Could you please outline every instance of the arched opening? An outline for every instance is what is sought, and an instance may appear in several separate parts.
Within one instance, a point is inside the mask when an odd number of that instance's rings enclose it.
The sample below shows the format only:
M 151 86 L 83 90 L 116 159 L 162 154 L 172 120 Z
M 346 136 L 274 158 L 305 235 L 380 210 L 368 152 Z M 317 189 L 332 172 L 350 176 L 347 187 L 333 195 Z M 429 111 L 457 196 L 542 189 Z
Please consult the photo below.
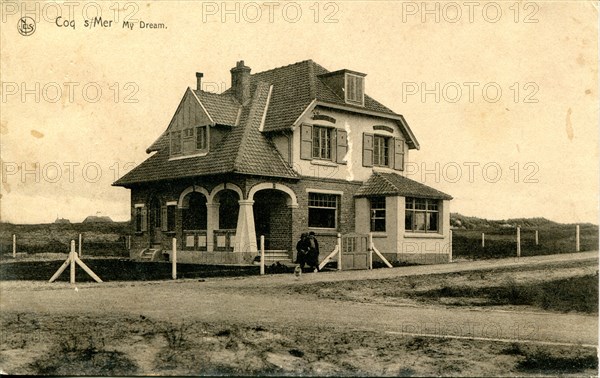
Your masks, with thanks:
M 289 195 L 283 191 L 272 189 L 263 189 L 256 192 L 254 196 L 254 203 L 253 207 L 257 244 L 260 245 L 260 236 L 265 235 L 265 249 L 272 250 L 284 250 L 289 251 L 292 243 L 292 209 L 288 205 L 289 199 Z
M 203 193 L 197 192 L 190 192 L 183 199 L 182 219 L 183 239 L 183 244 L 185 249 L 192 250 L 207 250 L 207 224 L 208 220 L 207 211 L 207 198 Z
M 239 213 L 239 204 L 240 196 L 235 190 L 227 189 L 222 189 L 215 193 L 213 200 L 216 206 L 218 206 L 218 222 L 214 222 L 218 229 L 214 230 L 214 236 L 213 243 L 215 251 L 233 251 L 234 249 L 236 231 Z
M 196 192 L 191 192 L 186 197 L 187 206 L 184 207 L 182 215 L 183 229 L 186 230 L 207 230 L 207 198 L 202 193 Z
M 236 229 L 239 212 L 239 195 L 235 191 L 227 189 L 219 192 L 216 198 L 219 204 L 219 229 L 222 230 L 231 229 L 235 230 Z

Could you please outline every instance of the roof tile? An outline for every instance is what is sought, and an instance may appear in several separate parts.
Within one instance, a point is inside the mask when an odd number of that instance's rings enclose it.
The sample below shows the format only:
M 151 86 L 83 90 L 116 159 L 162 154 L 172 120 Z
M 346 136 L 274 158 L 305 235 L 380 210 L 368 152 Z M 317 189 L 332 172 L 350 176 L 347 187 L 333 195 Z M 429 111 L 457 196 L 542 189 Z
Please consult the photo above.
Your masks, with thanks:
M 360 187 L 355 196 L 359 197 L 372 196 L 393 196 L 414 197 L 438 199 L 451 200 L 452 196 L 437 190 L 428 186 L 395 173 L 379 172 L 374 172 L 366 182 Z

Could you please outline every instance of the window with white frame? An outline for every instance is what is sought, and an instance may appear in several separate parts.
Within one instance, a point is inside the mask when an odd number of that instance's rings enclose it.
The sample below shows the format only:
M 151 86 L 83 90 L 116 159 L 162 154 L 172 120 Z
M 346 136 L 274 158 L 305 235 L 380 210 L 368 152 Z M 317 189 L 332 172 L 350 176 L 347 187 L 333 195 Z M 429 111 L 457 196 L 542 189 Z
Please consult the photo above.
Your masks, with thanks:
M 340 196 L 335 194 L 317 193 L 310 192 L 308 200 L 308 226 L 314 228 L 337 229 L 337 223 L 339 200 Z
M 370 203 L 371 225 L 370 230 L 373 232 L 386 232 L 386 197 L 373 197 L 369 199 Z
M 406 199 L 405 212 L 405 230 L 412 232 L 439 232 L 439 200 L 407 197 Z
M 376 166 L 385 166 L 385 167 L 389 166 L 390 161 L 389 152 L 389 137 L 378 135 L 374 135 L 373 143 L 374 141 L 373 150 L 373 165 Z
M 313 135 L 313 150 L 312 157 L 316 159 L 331 160 L 331 139 L 332 129 L 330 128 L 318 126 L 314 126 L 312 131 Z

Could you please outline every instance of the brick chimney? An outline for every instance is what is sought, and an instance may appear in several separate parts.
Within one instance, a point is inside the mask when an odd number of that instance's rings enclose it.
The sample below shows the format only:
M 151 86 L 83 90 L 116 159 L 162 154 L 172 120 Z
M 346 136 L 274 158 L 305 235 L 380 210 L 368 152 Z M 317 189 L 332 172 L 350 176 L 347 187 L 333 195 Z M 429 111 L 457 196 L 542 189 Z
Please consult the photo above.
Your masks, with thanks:
M 197 85 L 196 87 L 198 91 L 202 90 L 201 86 L 202 76 L 203 78 L 203 73 L 199 72 L 196 72 Z
M 244 60 L 237 62 L 236 66 L 230 70 L 231 74 L 231 87 L 233 88 L 234 94 L 240 103 L 244 104 L 250 97 L 250 74 L 251 68 L 244 65 Z

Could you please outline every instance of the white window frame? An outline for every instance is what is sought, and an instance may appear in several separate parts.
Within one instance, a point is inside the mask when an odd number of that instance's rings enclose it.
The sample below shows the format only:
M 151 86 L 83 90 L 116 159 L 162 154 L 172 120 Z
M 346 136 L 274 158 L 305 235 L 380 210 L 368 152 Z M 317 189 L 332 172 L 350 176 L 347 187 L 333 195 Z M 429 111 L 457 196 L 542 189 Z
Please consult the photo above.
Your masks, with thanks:
M 420 234 L 433 234 L 440 233 L 441 227 L 440 228 L 441 214 L 441 200 L 437 199 L 433 199 L 416 197 L 405 197 L 405 232 L 409 233 Z M 425 230 L 416 230 L 415 226 L 416 213 L 425 213 Z M 428 230 L 429 226 L 429 220 L 428 213 L 437 213 L 437 222 L 435 230 Z M 416 209 L 416 201 L 412 201 L 412 207 L 408 209 L 408 203 L 410 199 L 415 200 L 425 200 L 425 209 Z M 412 220 L 411 229 L 406 229 L 406 213 L 411 212 L 413 213 Z M 428 205 L 435 204 L 437 208 L 435 209 L 430 209 Z
M 319 125 L 312 125 L 312 158 L 320 160 L 333 161 L 332 150 L 332 140 L 333 128 Z M 324 150 L 322 146 L 323 141 L 326 145 Z M 317 154 L 315 154 L 315 150 L 319 150 Z M 322 137 L 322 134 L 325 134 L 325 138 Z M 323 149 L 325 152 L 323 155 Z
M 338 219 L 339 217 L 341 200 L 342 196 L 338 193 L 334 193 L 323 191 L 309 191 L 308 194 L 308 207 L 307 205 L 308 213 L 307 219 L 308 223 L 308 227 L 311 229 L 326 230 L 337 230 L 339 225 Z M 329 209 L 327 210 L 335 209 L 334 218 L 334 227 L 326 227 L 310 226 L 310 208 L 315 209 Z M 323 206 L 311 205 L 311 195 L 315 195 L 332 196 L 335 200 L 335 208 L 328 206 Z

